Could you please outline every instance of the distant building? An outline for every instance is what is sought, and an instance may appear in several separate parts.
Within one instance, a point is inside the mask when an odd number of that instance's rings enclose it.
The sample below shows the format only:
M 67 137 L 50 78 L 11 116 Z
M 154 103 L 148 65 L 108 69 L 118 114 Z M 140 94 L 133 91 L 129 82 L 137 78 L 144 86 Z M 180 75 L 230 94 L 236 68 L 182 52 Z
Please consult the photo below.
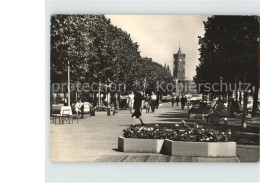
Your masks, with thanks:
M 179 49 L 177 53 L 175 54 L 173 54 L 173 77 L 176 83 L 177 81 L 178 85 L 176 89 L 175 95 L 190 94 L 192 94 L 197 93 L 196 88 L 194 84 L 192 86 L 193 81 L 189 79 L 185 78 L 185 70 L 186 54 L 185 54 L 181 52 L 181 48 L 179 46 Z
M 186 54 L 182 53 L 180 48 L 179 46 L 179 51 L 175 54 L 173 54 L 173 78 L 175 79 L 182 80 L 180 81 L 185 80 L 185 60 L 186 62 L 185 58 Z

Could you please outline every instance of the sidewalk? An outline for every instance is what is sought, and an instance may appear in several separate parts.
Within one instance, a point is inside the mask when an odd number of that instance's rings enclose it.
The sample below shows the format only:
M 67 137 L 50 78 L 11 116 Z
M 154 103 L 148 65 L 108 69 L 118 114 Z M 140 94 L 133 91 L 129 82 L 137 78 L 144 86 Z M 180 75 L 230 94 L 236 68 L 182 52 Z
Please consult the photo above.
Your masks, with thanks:
M 50 128 L 50 160 L 54 161 L 71 162 L 75 161 L 79 162 L 108 161 L 118 161 L 157 162 L 226 162 L 228 161 L 235 162 L 239 161 L 235 158 L 228 160 L 224 158 L 216 158 L 176 157 L 157 154 L 145 154 L 129 153 L 117 152 L 117 137 L 122 135 L 122 130 L 128 127 L 132 122 L 131 115 L 128 110 L 121 110 L 114 116 L 107 116 L 105 112 L 96 112 L 96 116 L 83 119 L 79 119 L 79 124 L 74 119 L 74 124 L 53 124 L 51 119 Z M 164 103 L 155 112 L 155 114 L 146 114 L 144 109 L 142 116 L 145 123 L 148 124 L 167 123 L 172 124 L 180 122 L 183 118 L 187 123 L 195 121 L 187 119 L 187 109 L 181 111 L 180 107 L 171 107 L 170 104 Z M 256 161 L 256 158 L 259 158 L 259 150 L 258 146 L 246 145 L 237 145 L 237 156 L 241 162 L 246 161 Z M 135 119 L 135 124 L 140 124 L 139 120 Z M 200 122 L 199 120 L 195 120 L 196 122 Z

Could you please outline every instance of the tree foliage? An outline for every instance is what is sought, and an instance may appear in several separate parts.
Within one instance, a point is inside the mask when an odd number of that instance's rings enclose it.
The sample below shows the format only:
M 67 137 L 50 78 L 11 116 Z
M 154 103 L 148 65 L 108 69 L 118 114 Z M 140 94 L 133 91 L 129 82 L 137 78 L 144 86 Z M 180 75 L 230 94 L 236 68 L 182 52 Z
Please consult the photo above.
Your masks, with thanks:
M 259 50 L 259 24 L 258 17 L 254 16 L 211 16 L 204 24 L 205 32 L 204 37 L 199 37 L 200 52 L 199 65 L 196 69 L 197 73 L 193 80 L 198 83 L 214 83 L 219 82 L 221 76 L 223 78 L 223 82 L 234 83 L 236 78 L 237 81 L 243 81 L 244 76 L 246 73 L 246 82 L 249 82 L 255 85 L 259 82 L 258 77 L 259 68 L 258 64 Z
M 160 80 L 170 81 L 171 77 L 170 70 L 155 62 L 149 58 L 141 58 L 138 44 L 133 42 L 130 35 L 121 29 L 111 24 L 110 20 L 103 15 L 53 15 L 51 18 L 51 82 L 54 83 L 67 82 L 67 68 L 69 62 L 71 70 L 71 82 L 86 82 L 90 83 L 100 81 L 105 83 L 108 79 L 116 83 L 126 83 L 128 90 L 131 90 L 134 81 L 146 78 L 147 83 L 152 83 L 155 79 Z

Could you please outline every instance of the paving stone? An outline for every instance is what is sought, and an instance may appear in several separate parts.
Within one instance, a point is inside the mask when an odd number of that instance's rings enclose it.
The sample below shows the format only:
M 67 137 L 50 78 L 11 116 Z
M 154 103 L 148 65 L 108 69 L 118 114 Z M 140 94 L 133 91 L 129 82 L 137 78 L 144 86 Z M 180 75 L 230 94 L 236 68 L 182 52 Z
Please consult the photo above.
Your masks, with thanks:
M 171 162 L 182 162 L 182 156 L 171 156 L 170 160 L 168 161 Z
M 238 159 L 236 157 L 222 158 L 212 158 L 202 157 L 198 157 L 198 162 L 238 162 Z
M 132 123 L 130 113 L 129 115 L 129 110 L 121 110 L 114 116 L 107 116 L 105 111 L 97 112 L 95 117 L 84 119 L 79 119 L 79 123 L 74 122 L 73 124 L 56 124 L 50 123 L 50 158 L 52 161 L 67 162 L 72 162 L 76 161 L 83 162 L 115 162 L 134 161 L 138 162 L 142 161 L 147 162 L 161 162 L 165 161 L 174 162 L 198 162 L 238 162 L 237 158 L 230 159 L 216 158 L 218 159 L 195 157 L 189 158 L 178 156 L 167 156 L 159 154 L 153 154 L 137 155 L 130 153 L 117 152 L 117 148 L 118 136 L 122 135 L 122 130 L 128 127 Z M 145 123 L 149 124 L 166 123 L 172 123 L 170 124 L 178 123 L 184 119 L 187 123 L 197 121 L 195 120 L 186 120 L 185 113 L 187 113 L 189 109 L 182 110 L 177 106 L 172 107 L 168 104 L 163 103 L 163 106 L 156 110 L 154 114 L 146 114 L 143 112 L 142 116 Z M 237 155 L 240 160 L 241 157 L 241 162 L 258 161 L 260 152 L 256 145 L 239 145 L 237 148 Z M 260 123 L 257 120 L 253 123 Z M 173 114 L 180 115 L 174 117 Z M 139 124 L 138 120 L 135 124 Z
M 147 161 L 148 162 L 157 162 L 159 158 L 159 156 L 157 155 L 150 155 L 150 156 Z
M 119 162 L 125 158 L 126 158 L 127 155 L 111 155 L 111 159 L 110 162 Z
M 159 156 L 158 160 L 155 162 L 169 162 L 169 161 L 171 157 L 169 156 Z
M 129 156 L 130 155 L 126 155 L 125 157 L 120 160 L 120 162 L 124 162 Z
M 102 155 L 95 161 L 98 162 L 109 162 L 111 159 L 111 155 L 108 155 L 104 154 L 106 155 Z
M 133 162 L 139 157 L 137 156 L 128 156 L 127 158 L 122 161 L 124 162 Z
M 134 162 L 145 162 L 149 159 L 150 155 L 147 155 L 143 156 L 138 156 L 137 159 L 134 160 Z

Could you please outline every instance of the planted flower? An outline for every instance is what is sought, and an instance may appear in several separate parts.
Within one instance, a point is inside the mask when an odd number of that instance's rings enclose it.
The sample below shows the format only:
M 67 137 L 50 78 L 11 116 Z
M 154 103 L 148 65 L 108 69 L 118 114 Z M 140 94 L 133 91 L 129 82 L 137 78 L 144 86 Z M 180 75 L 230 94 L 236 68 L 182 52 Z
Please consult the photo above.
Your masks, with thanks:
M 229 137 L 232 135 L 231 130 L 229 129 L 225 132 L 221 132 L 217 130 L 213 129 L 205 129 L 201 126 L 196 124 L 188 125 L 183 120 L 180 125 L 176 123 L 172 129 L 162 128 L 157 124 L 153 127 L 143 127 L 131 125 L 129 128 L 123 130 L 123 136 L 126 138 L 130 138 L 151 139 L 167 139 L 177 141 L 184 141 L 205 142 L 227 142 Z

